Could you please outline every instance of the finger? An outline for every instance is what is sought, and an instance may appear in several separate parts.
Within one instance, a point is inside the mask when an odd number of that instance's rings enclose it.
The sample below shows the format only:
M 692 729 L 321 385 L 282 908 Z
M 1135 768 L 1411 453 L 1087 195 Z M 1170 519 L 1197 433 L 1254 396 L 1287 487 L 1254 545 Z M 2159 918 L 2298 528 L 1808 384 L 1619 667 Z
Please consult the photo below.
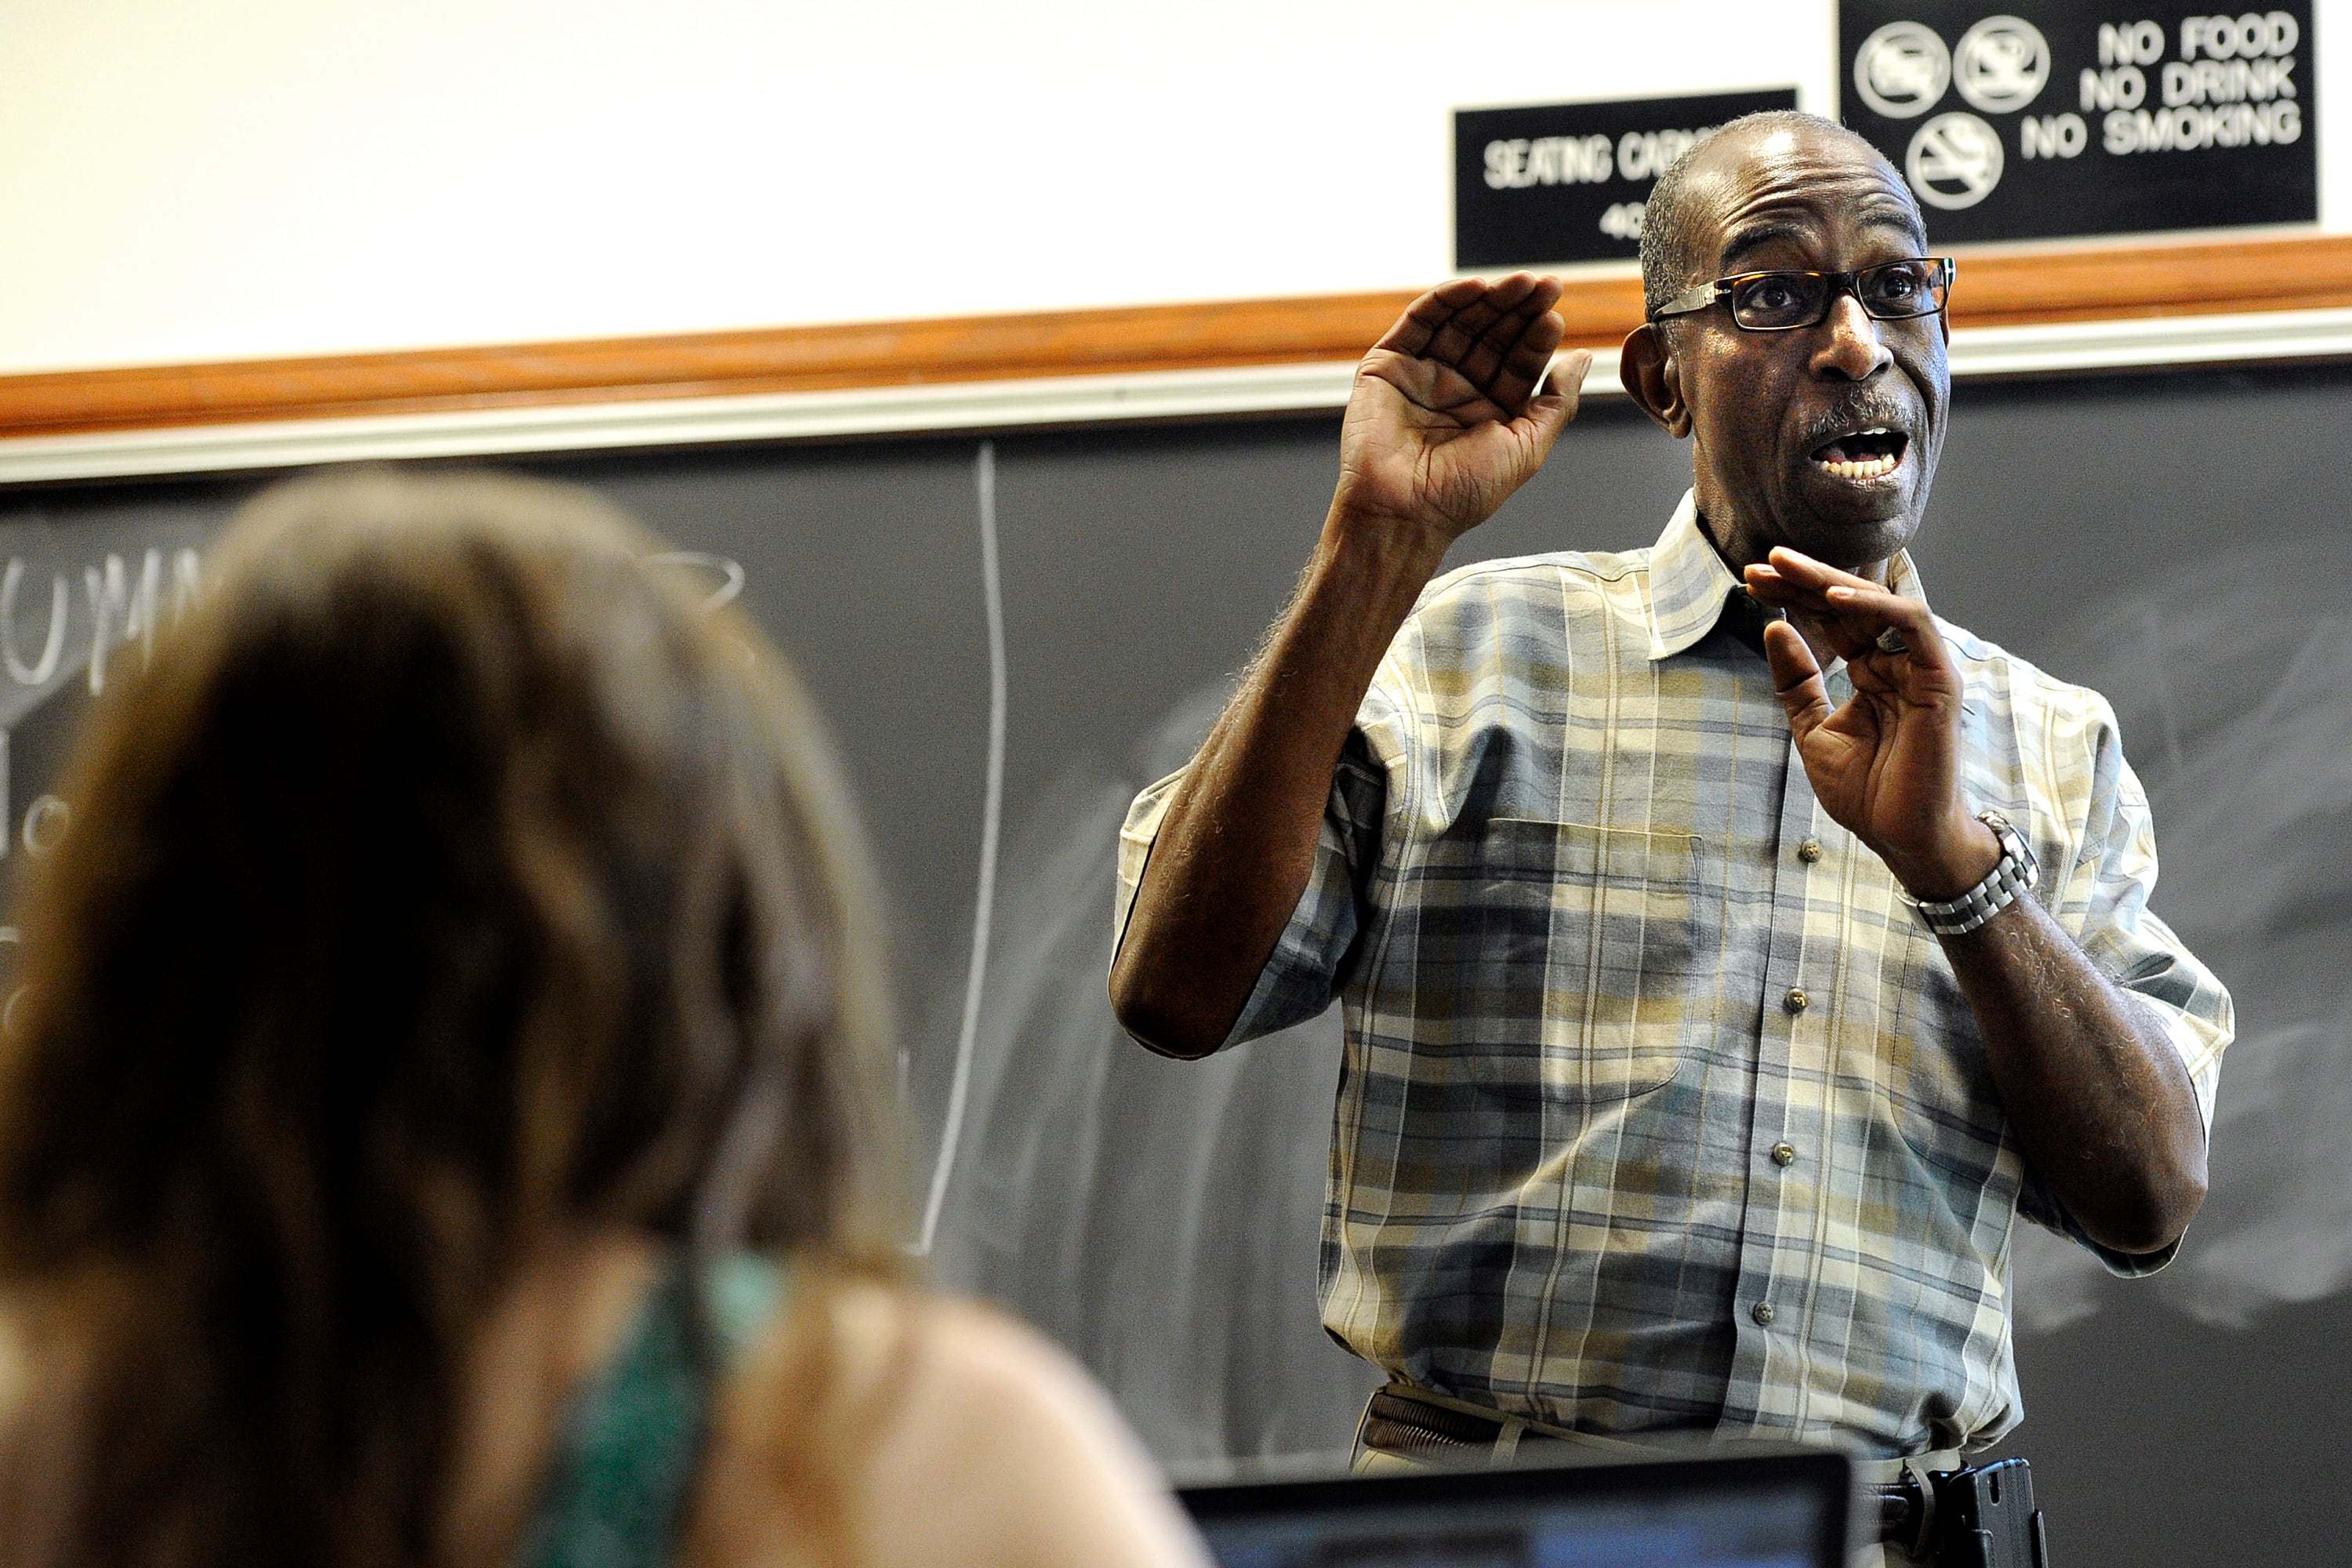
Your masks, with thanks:
M 1769 595 L 1777 602 L 1810 593 L 1769 565 L 1759 563 L 1748 565 L 1742 572 L 1743 582 L 1751 593 L 1760 598 Z
M 1743 574 L 1751 594 L 1761 603 L 1794 613 L 1802 613 L 1817 623 L 1828 645 L 1843 658 L 1889 652 L 1876 641 L 1890 627 L 1900 633 L 1906 648 L 1920 650 L 1923 665 L 1940 666 L 1940 637 L 1925 605 L 1784 547 L 1775 547 L 1770 563 L 1749 566 Z
M 1772 621 L 1763 628 L 1764 649 L 1773 675 L 1776 693 L 1790 721 L 1792 735 L 1800 744 L 1832 713 L 1818 664 L 1801 635 L 1785 621 Z
M 1423 354 L 1458 368 L 1470 359 L 1491 327 L 1517 309 L 1533 289 L 1537 281 L 1531 274 L 1515 273 L 1493 283 L 1484 296 L 1467 303 L 1433 334 Z
M 1768 558 L 1769 567 L 1792 582 L 1822 588 L 1836 584 L 1856 587 L 1875 587 L 1869 580 L 1837 568 L 1789 546 L 1774 546 Z
M 1836 614 L 1823 590 L 1795 581 L 1764 565 L 1750 565 L 1743 571 L 1743 582 L 1756 600 L 1769 606 L 1827 620 Z
M 1531 447 L 1532 467 L 1539 467 L 1580 408 L 1583 374 L 1591 361 L 1590 352 L 1580 351 L 1563 357 L 1559 371 L 1550 379 L 1555 390 L 1529 400 L 1524 412 L 1511 423 L 1525 432 Z
M 1880 633 L 1890 627 L 1899 633 L 1904 645 L 1899 656 L 1917 667 L 1940 670 L 1948 664 L 1941 637 L 1926 605 L 1874 584 L 1864 584 L 1857 587 L 1836 583 L 1824 590 L 1824 596 L 1842 624 L 1854 626 L 1857 632 L 1867 631 L 1868 652 L 1888 657 L 1895 653 L 1876 642 Z
M 1877 586 L 1864 578 L 1836 568 L 1787 546 L 1774 546 L 1765 563 L 1746 569 L 1750 574 L 1760 574 L 1766 582 L 1779 584 L 1785 593 L 1810 595 L 1822 604 L 1828 602 L 1822 596 L 1830 587 L 1839 585 L 1860 588 Z
M 1852 661 L 1869 654 L 1885 652 L 1875 641 L 1890 624 L 1877 616 L 1859 614 L 1851 605 L 1829 599 L 1825 595 L 1796 587 L 1783 580 L 1765 579 L 1749 583 L 1749 593 L 1759 603 L 1804 619 L 1815 641 L 1836 658 Z
M 1587 349 L 1552 354 L 1532 387 L 1529 412 L 1533 412 L 1533 403 L 1548 396 L 1566 396 L 1571 405 L 1569 418 L 1574 418 L 1575 405 L 1580 402 L 1581 390 L 1593 361 L 1592 353 Z
M 1424 292 L 1410 304 L 1395 324 L 1372 347 L 1417 357 L 1425 351 L 1435 333 L 1464 308 L 1488 293 L 1490 286 L 1486 279 L 1473 277 L 1454 279 Z
M 1545 301 L 1541 308 L 1522 321 L 1514 336 L 1506 345 L 1498 365 L 1486 384 L 1489 397 L 1505 407 L 1516 408 L 1535 393 L 1539 382 L 1554 363 L 1566 325 L 1550 308 L 1550 301 Z
M 1499 286 L 1492 298 L 1499 313 L 1459 359 L 1465 374 L 1485 385 L 1508 356 L 1520 339 L 1545 316 L 1551 313 L 1562 289 L 1556 279 L 1516 275 L 1506 282 L 1517 283 L 1523 277 L 1528 283 L 1524 291 L 1507 291 Z
M 1460 373 L 1494 396 L 1496 383 L 1523 342 L 1533 333 L 1544 331 L 1543 322 L 1559 319 L 1550 312 L 1548 301 L 1538 309 L 1530 298 L 1496 320 L 1463 356 L 1459 365 Z M 1550 336 L 1532 356 L 1528 368 L 1538 370 L 1558 345 L 1558 335 Z

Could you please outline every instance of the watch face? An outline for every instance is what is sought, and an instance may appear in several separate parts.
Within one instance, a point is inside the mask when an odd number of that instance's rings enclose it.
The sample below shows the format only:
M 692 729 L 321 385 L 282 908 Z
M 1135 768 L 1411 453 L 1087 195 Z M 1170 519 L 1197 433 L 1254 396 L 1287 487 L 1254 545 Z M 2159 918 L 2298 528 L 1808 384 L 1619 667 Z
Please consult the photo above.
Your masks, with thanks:
M 1978 814 L 1979 819 L 1993 828 L 2000 841 L 2005 854 L 2018 865 L 2021 872 L 2023 886 L 2031 889 L 2038 884 L 2038 860 L 2030 843 L 2004 815 L 1997 811 L 1986 810 Z

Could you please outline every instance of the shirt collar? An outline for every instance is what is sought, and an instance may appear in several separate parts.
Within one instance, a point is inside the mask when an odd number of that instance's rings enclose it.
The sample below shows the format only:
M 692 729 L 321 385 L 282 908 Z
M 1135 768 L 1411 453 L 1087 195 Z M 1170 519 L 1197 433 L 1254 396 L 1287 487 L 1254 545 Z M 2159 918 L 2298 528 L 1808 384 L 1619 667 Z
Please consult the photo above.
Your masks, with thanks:
M 1742 585 L 1699 525 L 1694 494 L 1687 490 L 1651 553 L 1650 576 L 1651 660 L 1662 659 L 1689 648 L 1712 630 L 1722 616 L 1728 594 Z M 1889 563 L 1889 586 L 1898 595 L 1924 605 L 1927 602 L 1917 570 L 1907 551 L 1898 552 Z

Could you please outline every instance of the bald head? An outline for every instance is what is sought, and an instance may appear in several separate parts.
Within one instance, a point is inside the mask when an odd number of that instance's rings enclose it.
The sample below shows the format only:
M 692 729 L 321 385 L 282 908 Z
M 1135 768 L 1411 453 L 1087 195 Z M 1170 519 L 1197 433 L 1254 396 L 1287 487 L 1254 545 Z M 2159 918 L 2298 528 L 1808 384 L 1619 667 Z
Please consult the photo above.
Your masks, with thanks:
M 1717 276 L 1715 180 L 1708 176 L 1799 138 L 1845 144 L 1857 162 L 1886 169 L 1895 188 L 1909 194 L 1881 153 L 1857 134 L 1826 118 L 1792 110 L 1761 111 L 1731 121 L 1697 141 L 1660 176 L 1645 206 L 1640 247 L 1645 311 L 1653 310 L 1688 287 Z
M 1815 117 L 1784 111 L 1737 120 L 1696 145 L 1659 180 L 1644 221 L 1645 293 L 1653 307 L 1699 283 L 1750 272 L 1808 272 L 1845 278 L 1816 321 L 1780 328 L 1745 327 L 1717 302 L 1633 330 L 1621 352 L 1621 377 L 1639 404 L 1670 434 L 1693 440 L 1694 492 L 1702 524 L 1727 562 L 1745 565 L 1783 544 L 1849 570 L 1876 571 L 1916 533 L 1923 516 L 1948 407 L 1948 319 L 1942 311 L 1875 313 L 1859 279 L 1876 268 L 1921 257 L 1927 242 L 1916 202 L 1897 171 L 1851 132 Z

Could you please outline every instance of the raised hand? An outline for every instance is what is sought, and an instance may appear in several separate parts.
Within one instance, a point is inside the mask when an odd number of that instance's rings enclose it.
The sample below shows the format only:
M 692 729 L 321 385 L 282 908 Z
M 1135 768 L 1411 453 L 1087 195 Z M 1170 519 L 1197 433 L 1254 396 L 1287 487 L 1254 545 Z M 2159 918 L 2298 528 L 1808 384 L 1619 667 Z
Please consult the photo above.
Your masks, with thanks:
M 1766 652 L 1807 776 L 1823 809 L 1882 858 L 1912 897 L 1933 901 L 1955 897 L 1985 876 L 2000 858 L 1999 841 L 1989 827 L 1974 819 L 1958 789 L 1962 679 L 1925 605 L 1785 547 L 1773 549 L 1768 563 L 1747 567 L 1746 583 L 1756 598 L 1803 620 L 1818 643 L 1845 661 L 1854 693 L 1843 708 L 1832 709 L 1813 650 L 1795 626 L 1784 621 L 1766 627 Z
M 1541 464 L 1576 409 L 1590 354 L 1580 350 L 1551 364 L 1564 329 L 1552 309 L 1562 292 L 1559 279 L 1517 273 L 1498 280 L 1458 279 L 1422 295 L 1360 363 L 1343 426 L 1341 476 L 1333 511 L 1353 521 L 1427 528 L 1446 544 L 1492 514 Z M 1542 395 L 1535 394 L 1553 368 Z
M 1561 355 L 1543 396 L 1536 394 L 1561 339 L 1558 281 L 1521 274 L 1495 282 L 1463 278 L 1422 295 L 1361 362 L 1343 426 L 1341 482 L 1296 593 L 1171 798 L 1139 885 L 1110 980 L 1114 1011 L 1134 1036 L 1170 1056 L 1205 1056 L 1225 1039 L 1298 901 L 1313 868 L 1336 763 L 1383 657 L 1454 538 L 1489 515 L 1538 468 L 1575 411 L 1589 354 Z

